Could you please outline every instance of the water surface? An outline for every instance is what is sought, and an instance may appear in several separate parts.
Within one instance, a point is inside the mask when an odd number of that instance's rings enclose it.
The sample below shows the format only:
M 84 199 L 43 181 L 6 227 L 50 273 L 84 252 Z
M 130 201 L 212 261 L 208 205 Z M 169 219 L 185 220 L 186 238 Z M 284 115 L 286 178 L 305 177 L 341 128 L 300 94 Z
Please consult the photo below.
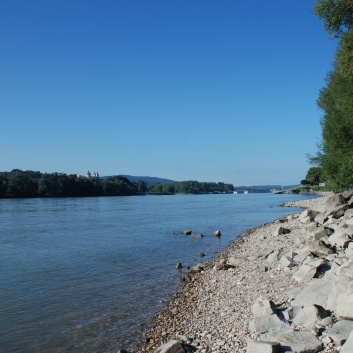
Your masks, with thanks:
M 297 210 L 278 207 L 280 203 L 312 197 L 296 195 L 251 194 L 223 195 L 195 195 L 40 199 L 0 199 L 0 352 L 115 352 L 121 348 L 136 350 L 143 338 L 142 332 L 151 324 L 149 319 L 165 306 L 170 297 L 181 285 L 180 274 L 175 268 L 176 262 L 181 262 L 185 268 L 211 259 L 239 235 L 248 229 L 276 219 Z M 206 235 L 201 239 L 194 239 L 172 233 L 190 228 L 194 232 Z M 218 229 L 222 231 L 222 238 L 211 237 L 211 233 Z M 207 256 L 201 261 L 198 255 L 201 251 Z

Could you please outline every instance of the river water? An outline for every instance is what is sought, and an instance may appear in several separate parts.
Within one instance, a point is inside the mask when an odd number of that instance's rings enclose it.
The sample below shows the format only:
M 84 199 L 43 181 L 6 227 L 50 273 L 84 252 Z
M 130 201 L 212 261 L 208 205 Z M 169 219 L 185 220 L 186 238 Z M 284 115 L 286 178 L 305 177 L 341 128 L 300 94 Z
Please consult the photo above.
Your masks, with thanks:
M 300 210 L 278 207 L 280 203 L 313 197 L 301 195 L 245 194 L 222 195 L 193 195 L 38 199 L 0 199 L 0 352 L 115 352 L 122 347 L 135 352 L 143 339 L 143 332 L 151 326 L 151 317 L 161 311 L 175 291 L 181 286 L 181 274 L 174 268 L 179 261 L 184 267 L 210 260 L 246 230 Z M 204 238 L 196 239 L 175 233 L 188 229 L 204 234 Z M 218 228 L 223 235 L 217 239 L 210 234 Z M 199 259 L 199 252 L 206 253 L 205 259 Z

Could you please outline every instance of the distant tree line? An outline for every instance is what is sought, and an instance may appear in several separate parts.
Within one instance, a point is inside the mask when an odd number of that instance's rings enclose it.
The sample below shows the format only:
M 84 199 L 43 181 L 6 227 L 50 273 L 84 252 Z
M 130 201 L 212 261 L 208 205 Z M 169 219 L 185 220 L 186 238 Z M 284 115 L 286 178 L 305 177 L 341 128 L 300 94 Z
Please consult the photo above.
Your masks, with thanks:
M 99 196 L 113 196 L 134 195 L 141 191 L 146 191 L 147 187 L 144 182 L 132 183 L 125 177 L 117 176 L 110 177 L 103 180 L 74 175 L 69 175 L 62 173 L 43 173 L 31 171 L 23 171 L 16 169 L 9 172 L 0 172 L 0 198 L 6 198 L 47 197 L 76 197 Z
M 187 181 L 183 181 L 181 182 L 176 182 L 168 184 L 159 184 L 150 189 L 150 192 L 154 194 L 195 194 L 218 193 L 229 193 L 234 191 L 234 187 L 233 184 L 226 184 L 222 182 L 214 183 L 216 182 L 209 182 Z
M 141 180 L 133 183 L 123 176 L 113 176 L 102 179 L 98 178 L 88 178 L 84 176 L 73 175 L 69 175 L 62 173 L 42 173 L 38 171 L 24 171 L 15 169 L 10 172 L 0 172 L 0 198 L 22 198 L 45 197 L 70 197 L 115 196 L 124 196 L 144 194 L 148 193 L 155 194 L 175 194 L 179 193 L 188 194 L 215 193 L 228 193 L 234 191 L 234 186 L 231 184 L 208 182 L 186 181 L 167 184 L 148 185 L 145 181 Z

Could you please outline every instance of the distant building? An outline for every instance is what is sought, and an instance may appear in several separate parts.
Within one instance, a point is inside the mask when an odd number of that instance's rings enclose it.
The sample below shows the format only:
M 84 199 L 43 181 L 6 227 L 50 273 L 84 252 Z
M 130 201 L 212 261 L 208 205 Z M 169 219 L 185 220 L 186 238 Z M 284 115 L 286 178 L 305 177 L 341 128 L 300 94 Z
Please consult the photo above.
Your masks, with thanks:
M 83 175 L 81 175 L 77 174 L 77 177 L 80 178 L 95 179 L 99 179 L 99 174 L 98 172 L 94 172 L 93 174 L 93 178 L 92 175 L 89 170 L 88 170 L 85 176 Z

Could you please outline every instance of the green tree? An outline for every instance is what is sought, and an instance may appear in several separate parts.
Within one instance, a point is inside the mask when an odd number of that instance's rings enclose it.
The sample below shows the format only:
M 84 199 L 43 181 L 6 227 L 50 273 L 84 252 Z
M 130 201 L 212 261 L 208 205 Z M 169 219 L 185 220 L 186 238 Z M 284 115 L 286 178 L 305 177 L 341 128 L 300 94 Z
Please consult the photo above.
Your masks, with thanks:
M 36 182 L 25 175 L 21 172 L 15 172 L 15 174 L 11 174 L 9 177 L 8 188 L 8 194 L 13 197 L 19 198 L 28 197 L 36 197 L 37 195 L 38 186 L 37 182 Z
M 353 187 L 353 74 L 353 2 L 350 0 L 317 0 L 314 11 L 317 16 L 324 21 L 324 26 L 330 35 L 339 39 L 339 44 L 336 53 L 333 69 L 328 75 L 326 81 L 326 85 L 321 91 L 317 102 L 319 107 L 323 113 L 321 120 L 322 134 L 322 142 L 316 155 L 310 158 L 311 162 L 322 168 L 322 175 L 331 182 L 332 185 L 339 189 Z
M 314 12 L 320 19 L 324 20 L 324 27 L 328 32 L 331 35 L 335 37 L 340 37 L 345 31 L 350 30 L 353 24 L 353 4 L 352 0 L 317 0 L 314 8 Z
M 322 180 L 322 168 L 320 167 L 311 167 L 307 172 L 305 181 L 310 184 L 313 185 L 318 185 Z

